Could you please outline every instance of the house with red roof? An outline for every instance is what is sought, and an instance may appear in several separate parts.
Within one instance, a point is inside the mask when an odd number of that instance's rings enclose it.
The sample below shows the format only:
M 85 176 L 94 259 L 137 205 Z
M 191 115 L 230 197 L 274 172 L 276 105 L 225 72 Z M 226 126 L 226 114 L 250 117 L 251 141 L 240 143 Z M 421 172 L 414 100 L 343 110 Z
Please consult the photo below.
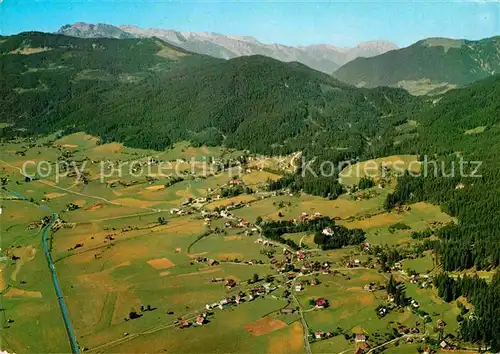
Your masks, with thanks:
M 323 309 L 327 307 L 328 307 L 328 301 L 324 298 L 318 298 L 315 303 L 315 308 L 318 309 Z

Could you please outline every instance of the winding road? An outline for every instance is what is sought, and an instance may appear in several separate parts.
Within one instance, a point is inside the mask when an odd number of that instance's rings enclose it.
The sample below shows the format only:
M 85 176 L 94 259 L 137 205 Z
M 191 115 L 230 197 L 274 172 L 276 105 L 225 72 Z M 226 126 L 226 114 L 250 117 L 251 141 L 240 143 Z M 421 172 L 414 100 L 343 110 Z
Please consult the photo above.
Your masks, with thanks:
M 52 226 L 57 219 L 57 214 L 52 214 L 51 221 L 43 228 L 42 233 L 42 240 L 44 253 L 51 273 L 53 285 L 56 292 L 62 315 L 72 350 L 72 352 L 76 354 L 80 353 L 79 347 L 77 343 L 76 337 L 73 330 L 69 316 L 67 307 L 56 275 L 56 271 L 52 259 L 47 241 L 48 237 L 47 236 Z

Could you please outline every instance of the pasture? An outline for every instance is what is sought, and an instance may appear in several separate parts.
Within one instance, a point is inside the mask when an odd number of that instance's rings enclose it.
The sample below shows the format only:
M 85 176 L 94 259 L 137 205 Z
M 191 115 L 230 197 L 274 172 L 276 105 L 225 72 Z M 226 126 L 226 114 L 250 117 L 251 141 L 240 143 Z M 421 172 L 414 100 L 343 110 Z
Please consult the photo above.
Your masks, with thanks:
M 1 192 L 0 287 L 4 326 L 7 319 L 14 320 L 1 335 L 1 347 L 16 352 L 69 352 L 69 344 L 41 244 L 40 219 L 56 212 L 65 224 L 51 236 L 51 253 L 79 344 L 90 352 L 126 352 L 225 353 L 305 353 L 303 329 L 299 314 L 280 314 L 280 309 L 297 307 L 291 298 L 281 297 L 292 282 L 272 266 L 271 259 L 283 261 L 282 247 L 266 247 L 256 242 L 260 235 L 253 226 L 243 228 L 230 226 L 241 219 L 254 223 L 259 216 L 265 220 L 298 219 L 303 213 L 329 216 L 348 228 L 360 228 L 366 231 L 368 242 L 375 244 L 402 245 L 411 241 L 410 232 L 424 230 L 432 223 L 441 225 L 454 221 L 435 206 L 423 203 L 412 204 L 407 211 L 387 213 L 381 207 L 392 186 L 372 189 L 368 198 L 345 194 L 334 200 L 304 194 L 275 196 L 265 190 L 266 181 L 280 178 L 279 173 L 260 169 L 255 158 L 246 166 L 227 169 L 221 173 L 203 175 L 205 159 L 234 159 L 244 153 L 220 147 L 194 147 L 182 142 L 165 151 L 135 150 L 113 142 L 101 144 L 98 139 L 84 133 L 76 133 L 64 137 L 54 136 L 33 141 L 16 141 L 3 144 L 0 154 L 0 176 L 8 180 Z M 373 269 L 345 269 L 345 259 L 354 256 L 365 262 L 369 258 L 354 246 L 339 249 L 312 252 L 310 261 L 329 262 L 340 271 L 330 274 L 317 274 L 320 284 L 295 292 L 310 331 L 335 331 L 339 326 L 345 333 L 364 332 L 369 334 L 384 332 L 395 322 L 411 326 L 419 317 L 409 311 L 395 312 L 379 320 L 375 307 L 386 302 L 385 290 L 365 291 L 364 286 L 371 283 L 385 284 L 388 275 Z M 87 161 L 85 181 L 68 175 L 57 179 L 55 175 L 29 180 L 19 173 L 25 162 L 37 162 L 48 161 L 52 169 L 60 157 L 79 162 Z M 431 289 L 422 290 L 408 285 L 407 293 L 419 301 L 432 316 L 443 316 L 452 332 L 456 330 L 456 304 L 443 304 Z M 126 169 L 120 176 L 101 175 L 102 161 L 121 162 L 136 160 L 146 165 L 155 158 L 154 169 L 138 177 Z M 207 310 L 206 306 L 268 284 L 269 278 L 276 287 L 272 292 L 238 304 Z M 310 344 L 314 354 L 354 350 L 353 342 L 340 335 Z M 256 192 L 225 198 L 216 197 L 235 175 Z M 434 267 L 433 255 L 427 253 L 424 258 L 403 261 L 404 267 L 426 272 Z M 210 212 L 238 203 L 246 203 L 243 207 L 230 210 L 232 216 L 207 221 L 200 211 Z M 313 233 L 284 234 L 284 237 L 314 249 Z M 181 329 L 177 321 L 192 320 L 204 312 L 212 312 L 203 325 Z M 331 305 L 323 310 L 315 310 L 310 300 L 325 297 Z M 402 161 L 406 164 L 417 161 L 415 156 L 395 156 L 385 159 L 390 162 Z M 171 183 L 171 178 L 158 173 L 158 169 L 169 172 L 180 171 L 182 178 Z M 407 230 L 388 230 L 397 222 L 410 226 Z M 317 275 L 300 276 L 296 281 L 311 280 Z M 235 282 L 231 287 L 224 286 L 229 279 Z M 271 160 L 270 168 L 276 168 L 276 161 Z M 293 266 L 299 268 L 304 264 L 296 261 Z M 139 314 L 138 318 L 131 319 L 131 313 Z M 180 209 L 190 212 L 177 214 Z
M 362 228 L 367 234 L 367 241 L 374 244 L 380 244 L 397 245 L 412 242 L 411 233 L 425 230 L 436 223 L 443 225 L 455 221 L 450 216 L 442 212 L 439 207 L 426 203 L 415 203 L 410 205 L 410 209 L 406 211 L 396 212 L 383 212 L 373 216 L 347 222 L 342 224 L 349 228 Z M 397 224 L 403 224 L 408 228 L 400 229 L 390 227 Z
M 394 176 L 401 174 L 408 170 L 416 173 L 420 171 L 420 164 L 417 159 L 417 155 L 396 155 L 360 162 L 347 166 L 340 172 L 339 177 L 341 183 L 347 185 L 356 185 L 362 177 L 366 177 L 374 179 L 377 182 L 384 179 L 393 179 Z

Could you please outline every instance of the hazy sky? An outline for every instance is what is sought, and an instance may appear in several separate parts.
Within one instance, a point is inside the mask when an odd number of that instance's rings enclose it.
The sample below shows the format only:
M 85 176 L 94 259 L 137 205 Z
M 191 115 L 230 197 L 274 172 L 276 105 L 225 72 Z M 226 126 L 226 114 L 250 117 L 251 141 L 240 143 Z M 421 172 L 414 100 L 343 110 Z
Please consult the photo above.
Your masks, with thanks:
M 350 46 L 362 41 L 380 39 L 386 39 L 400 46 L 405 46 L 425 37 L 439 36 L 458 38 L 477 39 L 500 34 L 500 0 L 401 1 L 354 0 L 346 1 L 231 1 L 99 0 L 0 0 L 0 30 L 3 35 L 29 30 L 55 32 L 61 25 L 82 21 L 92 23 L 106 23 L 115 25 L 132 24 L 142 27 L 169 28 L 184 31 L 207 31 L 233 35 L 250 35 L 265 43 L 275 42 L 292 45 L 304 45 L 318 43 L 325 43 L 341 46 Z

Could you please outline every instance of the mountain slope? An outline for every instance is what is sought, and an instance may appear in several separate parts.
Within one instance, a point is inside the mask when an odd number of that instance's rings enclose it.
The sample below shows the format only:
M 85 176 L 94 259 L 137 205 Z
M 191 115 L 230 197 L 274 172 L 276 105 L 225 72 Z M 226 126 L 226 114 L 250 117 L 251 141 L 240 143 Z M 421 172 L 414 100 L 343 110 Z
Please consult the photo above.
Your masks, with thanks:
M 182 48 L 196 53 L 208 55 L 218 58 L 227 59 L 243 56 L 262 55 L 287 62 L 297 61 L 317 70 L 325 72 L 330 74 L 340 66 L 357 57 L 365 56 L 367 57 L 377 55 L 397 48 L 393 43 L 382 41 L 364 42 L 353 48 L 339 48 L 328 45 L 316 45 L 295 47 L 278 44 L 264 44 L 249 36 L 228 36 L 216 33 L 200 32 L 181 32 L 173 30 L 159 29 L 145 29 L 134 26 L 126 26 L 116 27 L 108 25 L 95 25 L 95 31 L 88 30 L 91 25 L 81 23 L 63 26 L 57 33 L 73 36 L 88 38 L 100 37 L 117 38 L 142 37 L 157 37 Z
M 58 32 L 65 35 L 84 38 L 115 38 L 119 39 L 134 38 L 135 36 L 124 31 L 117 27 L 105 24 L 89 24 L 82 22 L 78 22 L 72 25 L 66 25 L 61 27 Z
M 458 219 L 457 223 L 449 224 L 435 233 L 440 238 L 433 247 L 440 261 L 440 267 L 446 272 L 473 268 L 471 278 L 479 279 L 475 271 L 497 271 L 489 286 L 465 285 L 459 293 L 448 285 L 446 291 L 436 283 L 440 295 L 449 302 L 463 295 L 474 305 L 474 316 L 464 316 L 459 333 L 463 339 L 472 343 L 481 342 L 493 352 L 500 351 L 500 341 L 498 337 L 500 330 L 500 271 L 500 214 L 496 211 L 500 210 L 500 100 L 500 75 L 495 75 L 472 84 L 466 87 L 448 92 L 433 106 L 421 112 L 417 130 L 418 138 L 401 146 L 405 151 L 424 154 L 429 162 L 423 165 L 422 175 L 418 177 L 408 176 L 399 179 L 395 192 L 389 195 L 386 202 L 387 210 L 398 204 L 425 201 L 440 205 L 443 211 Z M 484 127 L 480 131 L 475 127 Z
M 268 153 L 286 153 L 299 150 L 319 142 L 330 147 L 346 149 L 354 154 L 365 145 L 365 137 L 373 136 L 392 124 L 410 114 L 416 100 L 400 89 L 360 90 L 342 83 L 329 76 L 297 63 L 285 63 L 263 56 L 240 57 L 228 61 L 189 53 L 156 39 L 85 39 L 38 33 L 25 33 L 15 36 L 7 37 L 0 43 L 1 105 L 0 121 L 11 122 L 32 132 L 46 132 L 69 128 L 83 130 L 101 136 L 104 141 L 117 140 L 132 146 L 162 148 L 177 140 L 202 140 L 209 136 L 212 143 L 221 143 L 223 139 L 228 146 Z
M 370 58 L 358 58 L 344 65 L 335 72 L 334 76 L 340 80 L 354 85 L 366 87 L 387 86 L 398 86 L 410 88 L 412 83 L 416 90 L 421 89 L 423 93 L 427 93 L 424 86 L 431 90 L 444 83 L 456 86 L 461 86 L 500 72 L 500 37 L 493 37 L 477 41 L 457 40 L 442 38 L 432 38 L 420 41 L 408 47 L 392 51 Z

